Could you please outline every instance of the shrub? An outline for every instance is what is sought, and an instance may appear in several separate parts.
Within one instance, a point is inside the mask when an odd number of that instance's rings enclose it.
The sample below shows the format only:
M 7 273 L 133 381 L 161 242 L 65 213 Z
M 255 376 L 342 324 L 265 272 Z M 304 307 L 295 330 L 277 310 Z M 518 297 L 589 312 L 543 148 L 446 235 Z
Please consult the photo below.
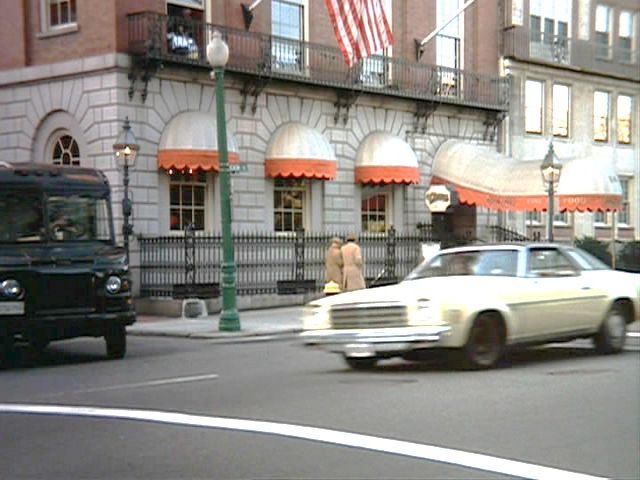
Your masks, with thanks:
M 640 241 L 632 241 L 625 244 L 622 248 L 620 254 L 617 259 L 617 268 L 624 270 L 635 272 L 640 272 Z
M 609 244 L 591 237 L 586 236 L 579 239 L 576 239 L 574 243 L 576 247 L 580 248 L 588 252 L 592 255 L 610 266 L 612 265 L 612 261 L 611 254 L 609 250 Z

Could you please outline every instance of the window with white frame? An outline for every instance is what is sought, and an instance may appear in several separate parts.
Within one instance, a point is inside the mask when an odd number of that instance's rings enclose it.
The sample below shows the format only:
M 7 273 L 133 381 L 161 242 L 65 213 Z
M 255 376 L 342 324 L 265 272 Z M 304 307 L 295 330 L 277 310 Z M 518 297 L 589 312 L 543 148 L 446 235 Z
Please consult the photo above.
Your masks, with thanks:
M 391 56 L 392 47 L 390 46 L 383 51 L 362 59 L 362 65 L 360 75 L 360 80 L 363 84 L 375 86 L 384 86 L 388 80 L 390 66 L 386 60 L 385 56 Z M 392 11 L 391 0 L 382 0 L 383 10 L 390 27 L 392 28 Z
M 272 20 L 272 33 L 273 37 L 271 47 L 272 65 L 275 69 L 282 70 L 293 73 L 302 73 L 304 64 L 305 64 L 303 43 L 305 39 L 305 16 L 304 5 L 298 1 L 273 0 L 271 8 Z
M 205 206 L 206 190 L 206 173 L 200 170 L 196 171 L 186 171 L 182 172 L 170 171 L 170 231 L 180 231 L 191 224 L 193 224 L 195 230 L 203 231 L 205 228 L 205 216 L 206 210 Z
M 566 211 L 562 212 L 556 212 L 554 215 L 553 223 L 557 225 L 569 225 L 570 222 L 569 213 Z
M 603 5 L 598 5 L 596 8 L 595 23 L 595 33 L 596 53 L 596 57 L 602 59 L 606 59 L 610 58 L 611 30 L 611 11 L 610 7 Z
M 594 213 L 594 224 L 597 226 L 604 226 L 608 225 L 608 212 L 598 211 Z
M 607 142 L 609 139 L 609 122 L 610 100 L 610 95 L 608 92 L 600 91 L 594 91 L 593 113 L 593 140 L 601 142 Z
M 538 225 L 542 224 L 542 213 L 543 212 L 535 210 L 537 211 L 528 211 L 526 214 L 526 224 L 529 225 Z
M 617 130 L 617 141 L 621 144 L 631 144 L 631 129 L 632 97 L 627 95 L 619 95 L 617 98 L 617 105 L 616 112 L 617 120 L 616 124 Z
M 76 0 L 41 0 L 41 28 L 43 32 L 54 32 L 76 27 L 77 15 Z
M 292 179 L 276 178 L 274 186 L 274 230 L 277 232 L 294 232 L 305 227 L 305 210 L 309 186 L 308 180 L 302 179 Z
M 630 63 L 632 62 L 633 39 L 634 23 L 634 18 L 632 12 L 628 11 L 621 11 L 619 15 L 618 38 L 618 60 L 623 62 Z
M 436 37 L 436 55 L 437 65 L 445 68 L 439 68 L 438 71 L 439 78 L 438 91 L 441 95 L 454 95 L 458 93 L 459 77 L 459 70 L 464 69 L 464 62 L 462 53 L 463 49 L 462 45 L 464 41 L 464 12 L 456 15 L 463 5 L 463 0 L 438 0 L 437 4 L 436 15 L 437 26 L 440 27 L 450 20 L 440 31 Z
M 526 80 L 525 89 L 525 129 L 527 133 L 543 134 L 543 102 L 544 86 L 543 82 L 535 80 Z
M 559 137 L 569 137 L 570 106 L 570 87 L 562 84 L 554 84 L 552 92 L 553 112 L 552 123 L 553 135 Z
M 55 138 L 52 143 L 51 155 L 52 163 L 55 165 L 72 166 L 80 166 L 80 153 L 77 141 L 68 133 L 62 133 Z
M 387 231 L 390 226 L 390 212 L 392 193 L 389 186 L 363 186 L 362 190 L 361 205 L 361 219 L 362 231 L 377 233 L 382 233 Z
M 622 189 L 622 204 L 621 209 L 618 213 L 617 220 L 619 224 L 625 225 L 629 225 L 630 215 L 630 195 L 629 186 L 630 182 L 628 178 L 620 178 L 620 182 Z

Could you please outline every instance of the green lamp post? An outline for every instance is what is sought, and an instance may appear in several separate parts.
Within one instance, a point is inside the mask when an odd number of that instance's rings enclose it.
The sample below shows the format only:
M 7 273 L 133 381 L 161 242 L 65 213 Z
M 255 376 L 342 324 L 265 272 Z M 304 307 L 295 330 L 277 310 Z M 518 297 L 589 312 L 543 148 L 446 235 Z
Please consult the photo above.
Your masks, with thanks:
M 219 323 L 219 331 L 237 331 L 241 330 L 239 314 L 236 301 L 236 268 L 234 256 L 234 248 L 231 227 L 231 199 L 230 170 L 228 157 L 226 123 L 224 103 L 224 69 L 229 57 L 229 48 L 222 38 L 220 32 L 215 30 L 207 47 L 207 59 L 213 69 L 211 76 L 215 81 L 218 150 L 220 163 L 220 194 L 223 252 L 222 275 L 222 310 Z
M 555 155 L 552 142 L 550 142 L 548 151 L 540 167 L 543 181 L 547 188 L 548 198 L 548 210 L 547 214 L 548 226 L 548 241 L 553 243 L 554 239 L 553 232 L 554 210 L 554 194 L 555 187 L 559 182 L 562 168 L 562 164 L 559 158 Z

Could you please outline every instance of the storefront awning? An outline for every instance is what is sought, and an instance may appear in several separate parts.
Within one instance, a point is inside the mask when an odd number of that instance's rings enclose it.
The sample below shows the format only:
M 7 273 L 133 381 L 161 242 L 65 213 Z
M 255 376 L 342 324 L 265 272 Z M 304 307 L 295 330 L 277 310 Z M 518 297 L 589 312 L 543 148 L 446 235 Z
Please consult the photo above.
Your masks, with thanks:
M 174 117 L 166 126 L 161 136 L 158 151 L 158 166 L 166 170 L 175 169 L 179 170 L 186 169 L 216 171 L 220 170 L 217 134 L 217 123 L 214 115 L 207 113 L 190 111 L 181 113 Z M 235 164 L 239 163 L 238 147 L 233 136 L 227 133 L 227 145 L 229 164 Z
M 368 135 L 361 144 L 356 155 L 355 176 L 355 181 L 359 183 L 388 184 L 417 184 L 420 180 L 419 166 L 416 154 L 406 142 L 397 136 L 384 132 L 375 132 Z
M 542 159 L 533 161 L 519 161 L 495 151 L 492 147 L 470 144 L 450 139 L 438 149 L 434 158 L 431 184 L 450 184 L 455 187 L 461 203 L 473 204 L 494 210 L 515 211 L 545 211 L 548 206 L 548 195 L 541 176 L 540 167 Z M 560 180 L 555 192 L 560 211 L 611 211 L 620 209 L 622 200 L 622 187 L 611 162 L 601 158 L 582 157 L 571 159 L 561 159 L 563 166 Z
M 297 122 L 291 122 L 280 126 L 274 133 L 267 147 L 265 162 L 265 172 L 267 176 L 274 178 L 293 178 L 332 179 L 336 178 L 337 165 L 336 158 L 332 147 L 324 136 L 317 130 Z

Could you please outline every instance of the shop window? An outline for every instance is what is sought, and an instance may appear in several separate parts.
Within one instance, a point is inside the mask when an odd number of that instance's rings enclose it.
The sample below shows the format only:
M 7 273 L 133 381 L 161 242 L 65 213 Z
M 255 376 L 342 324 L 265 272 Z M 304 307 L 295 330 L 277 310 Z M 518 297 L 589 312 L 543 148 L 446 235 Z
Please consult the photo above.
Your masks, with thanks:
M 361 213 L 361 219 L 362 231 L 376 233 L 383 233 L 387 231 L 390 226 L 389 217 L 389 213 L 391 193 L 387 187 L 382 187 L 364 186 L 362 190 Z
M 305 210 L 308 187 L 308 182 L 304 179 L 288 179 L 276 178 L 274 188 L 274 230 L 277 232 L 294 232 L 305 227 Z
M 598 211 L 594 213 L 594 224 L 597 226 L 605 226 L 609 224 L 608 217 L 608 212 Z
M 543 82 L 534 80 L 527 80 L 525 86 L 525 129 L 527 133 L 542 134 L 543 128 L 543 97 L 544 89 Z
M 206 210 L 205 206 L 206 190 L 206 173 L 202 171 L 188 172 L 189 171 L 181 172 L 170 171 L 170 231 L 180 231 L 192 224 L 196 230 L 203 231 L 205 227 Z
M 80 166 L 80 154 L 78 144 L 72 136 L 68 134 L 62 134 L 53 142 L 52 157 L 52 162 L 54 165 L 73 166 Z
M 594 102 L 593 109 L 594 113 L 593 118 L 593 140 L 601 142 L 607 142 L 609 138 L 609 93 L 601 91 L 594 91 Z
M 618 143 L 625 144 L 631 144 L 631 131 L 632 97 L 625 95 L 619 95 L 617 98 L 617 137 Z
M 530 211 L 526 213 L 526 221 L 527 225 L 538 225 L 542 224 L 542 212 L 540 211 Z

